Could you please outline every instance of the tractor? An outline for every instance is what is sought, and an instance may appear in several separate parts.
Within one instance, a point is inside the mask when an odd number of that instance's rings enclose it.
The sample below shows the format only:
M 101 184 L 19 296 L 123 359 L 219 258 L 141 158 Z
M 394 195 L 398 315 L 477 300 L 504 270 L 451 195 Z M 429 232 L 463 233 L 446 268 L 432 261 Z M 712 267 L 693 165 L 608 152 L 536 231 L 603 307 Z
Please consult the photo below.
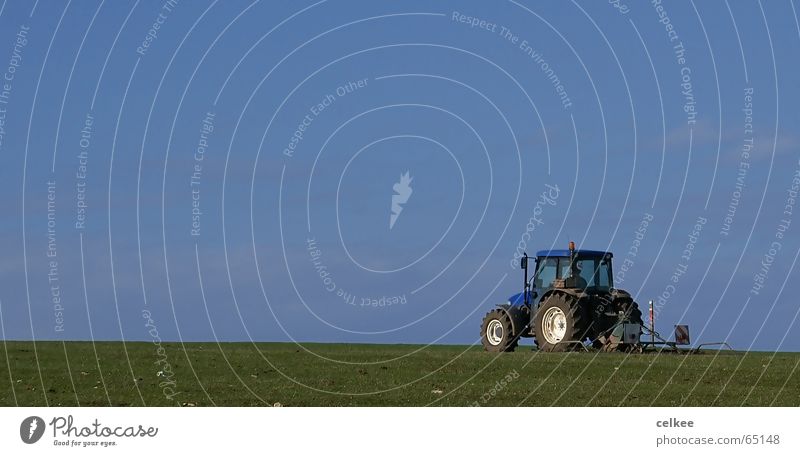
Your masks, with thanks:
M 516 348 L 520 338 L 533 338 L 539 350 L 553 352 L 581 349 L 591 346 L 606 351 L 629 351 L 640 349 L 639 338 L 643 324 L 641 311 L 629 293 L 613 287 L 612 252 L 576 249 L 574 243 L 570 241 L 568 250 L 546 250 L 537 252 L 535 259 L 535 271 L 530 279 L 528 272 L 529 257 L 525 252 L 519 263 L 524 272 L 524 286 L 523 291 L 510 297 L 507 303 L 498 305 L 484 316 L 481 327 L 481 343 L 488 352 L 510 352 Z

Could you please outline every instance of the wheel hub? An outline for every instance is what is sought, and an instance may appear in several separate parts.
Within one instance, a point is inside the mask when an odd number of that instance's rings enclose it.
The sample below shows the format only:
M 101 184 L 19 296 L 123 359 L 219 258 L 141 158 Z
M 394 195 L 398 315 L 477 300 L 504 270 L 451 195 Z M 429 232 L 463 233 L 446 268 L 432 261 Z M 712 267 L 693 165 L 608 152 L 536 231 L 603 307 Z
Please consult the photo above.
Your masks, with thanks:
M 504 333 L 503 323 L 496 319 L 492 319 L 488 324 L 486 330 L 486 339 L 492 346 L 496 346 L 501 344 L 503 339 Z
M 561 341 L 565 337 L 567 326 L 567 321 L 566 316 L 562 310 L 556 307 L 550 307 L 545 313 L 542 320 L 542 325 L 543 335 L 546 341 L 551 344 L 555 344 Z

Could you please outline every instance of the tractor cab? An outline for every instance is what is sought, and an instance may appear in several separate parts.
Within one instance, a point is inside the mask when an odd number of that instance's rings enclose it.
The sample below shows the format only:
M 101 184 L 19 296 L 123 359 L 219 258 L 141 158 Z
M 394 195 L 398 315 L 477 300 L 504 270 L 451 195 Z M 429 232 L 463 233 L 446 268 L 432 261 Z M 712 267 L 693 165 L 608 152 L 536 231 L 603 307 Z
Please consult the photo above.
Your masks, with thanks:
M 613 255 L 607 252 L 588 250 L 549 250 L 537 252 L 536 261 L 536 270 L 532 279 L 532 289 L 536 290 L 540 295 L 553 288 L 575 288 L 582 289 L 588 293 L 606 292 L 613 287 L 613 281 L 611 261 Z
M 524 305 L 529 306 L 538 297 L 544 296 L 547 292 L 553 289 L 576 289 L 589 294 L 607 293 L 613 288 L 612 253 L 603 251 L 589 250 L 576 250 L 571 242 L 569 250 L 542 250 L 537 252 L 535 259 L 535 267 L 533 276 L 528 280 L 528 266 L 529 258 L 526 254 L 521 260 L 521 268 L 525 270 L 525 277 L 524 292 L 515 294 L 509 298 L 509 304 L 516 306 Z

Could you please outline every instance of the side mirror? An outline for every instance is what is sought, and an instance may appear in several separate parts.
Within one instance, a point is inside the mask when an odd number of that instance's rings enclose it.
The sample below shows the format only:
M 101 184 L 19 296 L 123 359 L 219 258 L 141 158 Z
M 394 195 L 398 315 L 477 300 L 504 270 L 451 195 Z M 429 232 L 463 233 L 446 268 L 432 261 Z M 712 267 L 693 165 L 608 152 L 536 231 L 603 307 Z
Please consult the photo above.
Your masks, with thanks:
M 520 268 L 523 269 L 527 269 L 528 265 L 528 258 L 527 256 L 523 256 L 520 261 Z

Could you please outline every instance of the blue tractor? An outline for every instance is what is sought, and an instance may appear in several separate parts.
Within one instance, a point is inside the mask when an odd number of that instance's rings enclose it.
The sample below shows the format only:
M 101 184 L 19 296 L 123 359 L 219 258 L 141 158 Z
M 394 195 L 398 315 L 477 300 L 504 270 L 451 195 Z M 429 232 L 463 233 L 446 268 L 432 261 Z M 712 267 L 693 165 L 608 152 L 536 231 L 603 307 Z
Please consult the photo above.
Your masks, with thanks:
M 612 252 L 575 249 L 574 243 L 570 241 L 568 250 L 547 250 L 536 252 L 534 275 L 529 279 L 528 268 L 529 257 L 525 254 L 521 259 L 521 266 L 525 275 L 523 292 L 511 296 L 507 303 L 499 305 L 484 317 L 481 327 L 481 343 L 488 352 L 513 352 L 522 336 L 533 338 L 540 351 L 566 351 L 590 345 L 608 351 L 638 349 L 642 324 L 642 315 L 637 304 L 628 292 L 613 287 Z

